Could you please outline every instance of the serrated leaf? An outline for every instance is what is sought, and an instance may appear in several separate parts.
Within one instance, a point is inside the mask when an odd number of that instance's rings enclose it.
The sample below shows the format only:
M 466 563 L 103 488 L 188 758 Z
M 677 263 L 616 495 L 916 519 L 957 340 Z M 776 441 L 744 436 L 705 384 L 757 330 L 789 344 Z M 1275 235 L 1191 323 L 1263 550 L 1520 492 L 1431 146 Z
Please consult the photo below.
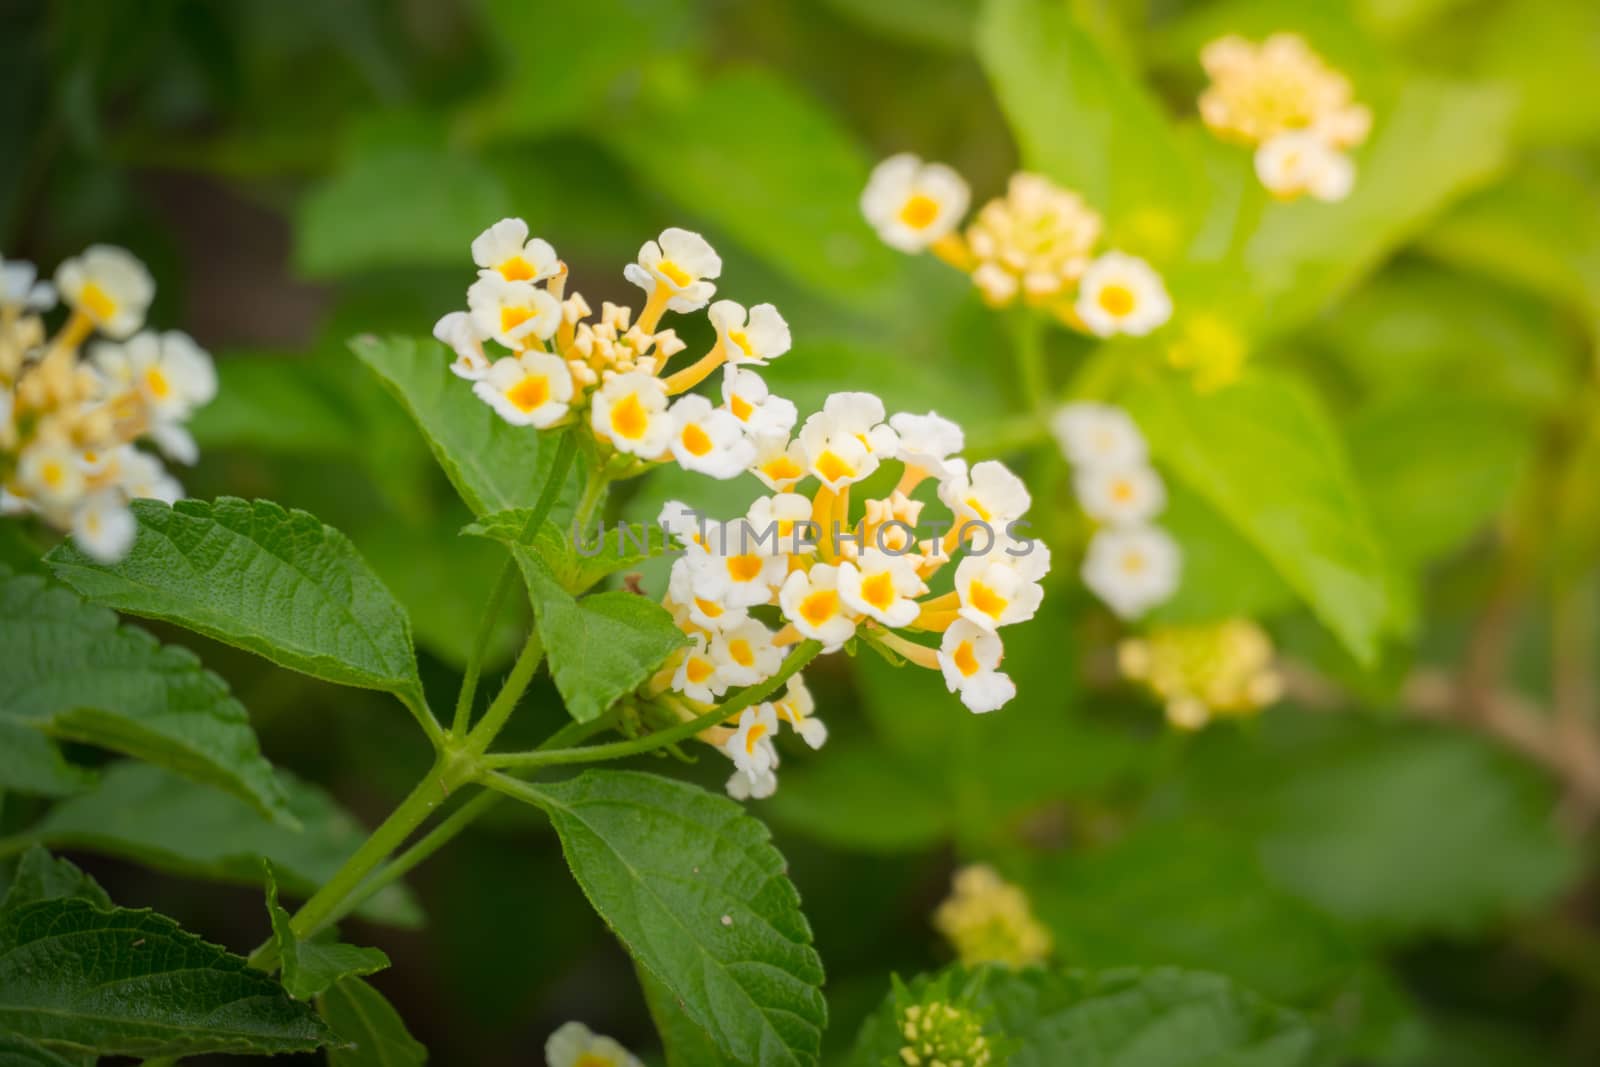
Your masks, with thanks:
M 463 529 L 461 533 L 497 540 L 509 545 L 528 547 L 537 553 L 564 588 L 575 595 L 585 592 L 612 574 L 635 567 L 654 557 L 667 553 L 672 546 L 665 532 L 658 525 L 620 522 L 583 534 L 576 543 L 568 531 L 547 519 L 531 538 L 524 536 L 533 509 L 514 509 L 489 515 Z
M 1148 439 L 1155 457 L 1223 516 L 1276 568 L 1285 581 L 1364 666 L 1375 664 L 1382 638 L 1390 623 L 1389 570 L 1337 434 L 1310 392 L 1287 378 L 1257 374 L 1214 394 L 1199 397 L 1185 383 L 1168 378 L 1142 381 L 1125 400 Z
M 953 969 L 945 974 L 951 1002 L 971 1006 L 987 1017 L 990 1038 L 1014 1043 L 1007 1067 L 1249 1067 L 1312 1067 L 1327 1062 L 1329 1050 L 1317 1028 L 1302 1015 L 1274 1006 L 1218 975 L 1173 969 L 1050 972 L 1049 970 Z M 899 1061 L 903 1044 L 892 994 L 863 1028 L 848 1062 L 849 1067 L 877 1067 Z M 925 975 L 910 984 L 910 997 L 920 997 L 935 979 Z
M 738 1063 L 763 1066 L 816 1064 L 827 1013 L 819 987 L 824 974 L 799 899 L 765 827 L 736 804 L 688 784 L 636 772 L 590 771 L 565 782 L 528 786 L 528 794 L 549 814 L 574 874 L 593 906 L 639 963 L 682 1003 L 686 1016 L 710 1035 L 720 1050 Z
M 67 898 L 83 899 L 100 908 L 108 909 L 113 907 L 112 901 L 95 880 L 69 861 L 51 855 L 42 847 L 34 846 L 24 853 L 0 906 L 0 911 L 43 900 Z
M 174 921 L 148 911 L 102 910 L 82 899 L 45 900 L 0 911 L 0 1029 L 55 1048 L 130 1056 L 184 1056 L 211 1053 L 269 1054 L 313 1051 L 327 1043 L 331 1033 L 309 1009 L 293 1002 L 276 982 L 249 967 L 245 960 L 182 930 Z
M 144 764 L 123 762 L 106 770 L 97 788 L 58 804 L 28 833 L 51 847 L 94 852 L 118 857 L 184 876 L 251 886 L 259 885 L 262 859 L 270 861 L 284 892 L 305 898 L 324 884 L 363 842 L 368 833 L 322 789 L 280 770 L 277 779 L 288 809 L 301 826 L 296 831 L 263 819 L 253 808 L 231 796 Z M 422 925 L 420 906 L 404 885 L 397 883 L 379 892 L 356 913 L 371 921 L 409 928 Z
M 689 1019 L 677 997 L 643 967 L 636 964 L 635 969 L 651 1017 L 661 1041 L 667 1067 L 740 1067 L 737 1062 L 724 1056 L 706 1031 Z
M 303 511 L 286 509 L 272 502 L 223 497 L 212 502 L 185 499 L 170 507 L 152 500 L 135 501 L 132 506 L 139 528 L 133 547 L 119 563 L 97 563 L 65 542 L 47 557 L 55 574 L 90 599 L 127 613 L 171 622 L 263 656 L 281 666 L 332 682 L 392 692 L 414 709 L 425 709 L 408 617 L 344 535 Z
M 0 718 L 0 790 L 47 797 L 67 796 L 93 786 L 95 774 L 87 768 L 77 766 L 67 761 L 54 741 L 35 727 Z
M 0 1034 L 0 1067 L 92 1067 L 97 1059 L 91 1054 L 56 1053 L 16 1035 Z
M 552 676 L 570 715 L 582 723 L 598 717 L 620 698 L 647 680 L 675 650 L 688 642 L 663 606 L 645 597 L 624 591 L 605 592 L 574 599 L 539 556 L 526 549 L 515 549 L 515 554 L 526 580 Z
M 304 1001 L 320 996 L 343 979 L 368 976 L 388 968 L 391 962 L 381 950 L 319 940 L 301 940 L 293 931 L 290 914 L 278 903 L 278 888 L 269 863 L 267 874 L 267 907 L 275 941 L 278 947 L 283 986 L 293 998 Z
M 351 341 L 352 352 L 378 376 L 414 419 L 458 493 L 477 516 L 536 504 L 557 451 L 557 435 L 509 425 L 474 395 L 471 387 L 448 371 L 450 357 L 438 342 L 404 337 L 377 338 L 364 335 Z M 559 524 L 568 520 L 580 489 L 576 470 L 570 474 L 550 515 Z
M 1025 165 L 1083 196 L 1091 206 L 1105 215 L 1116 244 L 1160 259 L 1177 251 L 1190 221 L 1192 192 L 1189 167 L 1156 100 L 1125 69 L 1105 53 L 1065 4 L 1048 0 L 987 0 L 978 22 L 978 54 L 1019 145 Z
M 160 645 L 146 632 L 119 625 L 111 611 L 88 605 L 67 589 L 49 587 L 43 578 L 12 575 L 0 567 L 0 648 L 6 649 L 6 670 L 0 674 L 0 717 L 56 736 L 112 749 L 168 767 L 189 778 L 229 790 L 275 818 L 292 821 L 272 769 L 262 756 L 247 714 L 218 677 L 205 670 L 187 649 Z
M 421 1067 L 428 1062 L 428 1051 L 410 1035 L 399 1015 L 387 999 L 369 984 L 357 978 L 348 978 L 339 982 L 320 997 L 318 1003 L 322 1017 L 344 1044 L 330 1047 L 327 1053 L 329 1067 Z

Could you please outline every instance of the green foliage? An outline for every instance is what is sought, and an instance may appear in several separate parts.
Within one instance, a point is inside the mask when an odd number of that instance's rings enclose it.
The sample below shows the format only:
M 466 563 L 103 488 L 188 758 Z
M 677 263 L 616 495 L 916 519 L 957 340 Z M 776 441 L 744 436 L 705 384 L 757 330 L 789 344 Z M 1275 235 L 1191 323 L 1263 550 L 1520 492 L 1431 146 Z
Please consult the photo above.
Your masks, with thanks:
M 795 889 L 785 875 L 783 859 L 771 845 L 765 828 L 731 801 L 665 778 L 628 772 L 590 771 L 566 782 L 533 787 L 557 831 L 572 871 L 596 910 L 645 969 L 678 1001 L 694 1024 L 707 1031 L 723 1054 L 740 1063 L 816 1065 L 827 1013 L 819 988 L 823 975 Z
M 1146 1064 L 1168 1067 L 1310 1067 L 1327 1062 L 1328 1045 L 1307 1018 L 1272 1005 L 1216 975 L 1165 968 L 1147 970 L 1065 971 L 983 969 L 950 971 L 950 1001 L 987 1013 L 990 1040 L 1009 1040 L 1015 1049 L 1003 1062 L 1010 1067 L 1054 1067 L 1065 1064 L 1099 1067 Z M 904 1042 L 896 1022 L 895 999 L 892 995 L 864 1026 L 848 1061 L 849 1067 L 878 1067 L 897 1062 Z M 909 986 L 912 996 L 920 996 L 935 979 L 923 975 Z
M 312 1012 L 292 1002 L 271 978 L 249 968 L 245 961 L 182 930 L 171 920 L 147 911 L 102 908 L 88 900 L 59 897 L 0 909 L 0 1023 L 7 1032 L 63 1051 L 155 1057 L 197 1055 L 210 1052 L 271 1054 L 314 1051 L 328 1041 L 328 1031 Z
M 344 978 L 320 996 L 318 1006 L 323 1019 L 342 1042 L 330 1047 L 327 1054 L 330 1067 L 421 1067 L 428 1062 L 427 1050 L 411 1036 L 393 1006 L 372 986 L 358 978 Z
M 320 996 L 345 979 L 364 977 L 386 969 L 390 966 L 389 958 L 378 949 L 357 947 L 326 940 L 303 940 L 293 931 L 290 915 L 278 904 L 278 889 L 269 864 L 267 878 L 267 905 L 275 943 L 279 951 L 284 989 L 295 999 L 304 1001 Z
M 305 512 L 287 510 L 271 502 L 221 498 L 214 502 L 184 500 L 170 507 L 148 500 L 134 505 L 140 532 L 129 554 L 117 564 L 101 564 L 64 542 L 48 557 L 55 574 L 92 600 L 131 614 L 168 621 L 263 656 L 279 665 L 332 682 L 393 692 L 414 709 L 425 706 L 407 616 L 345 536 Z
M 66 860 L 54 857 L 41 847 L 36 846 L 25 852 L 0 906 L 0 910 L 12 909 L 45 900 L 68 899 L 83 899 L 104 911 L 114 907 L 109 897 L 94 879 Z
M 0 677 L 0 717 L 59 737 L 108 748 L 166 766 L 187 777 L 227 789 L 273 817 L 292 823 L 281 789 L 259 748 L 245 711 L 216 676 L 202 669 L 191 652 L 159 644 L 145 632 L 117 625 L 115 616 L 35 577 L 15 576 L 0 568 L 0 646 L 6 649 L 7 669 Z
M 69 795 L 89 787 L 94 781 L 93 773 L 68 762 L 51 739 L 33 726 L 0 718 L 0 790 L 25 794 L 56 797 Z
M 610 575 L 633 568 L 668 551 L 670 546 L 665 532 L 658 525 L 641 523 L 614 523 L 595 531 L 572 531 L 581 541 L 581 547 L 559 526 L 547 519 L 531 537 L 525 536 L 533 509 L 515 509 L 488 515 L 461 532 L 532 549 L 563 588 L 574 595 L 585 593 Z

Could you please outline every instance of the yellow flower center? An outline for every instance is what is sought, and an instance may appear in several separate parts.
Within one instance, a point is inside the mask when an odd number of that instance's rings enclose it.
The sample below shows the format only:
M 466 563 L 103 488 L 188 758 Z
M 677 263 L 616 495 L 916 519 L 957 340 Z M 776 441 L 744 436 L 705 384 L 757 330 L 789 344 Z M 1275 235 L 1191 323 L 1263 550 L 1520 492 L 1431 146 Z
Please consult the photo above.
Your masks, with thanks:
M 793 458 L 786 453 L 777 456 L 765 462 L 761 467 L 762 472 L 771 480 L 778 482 L 798 479 L 805 474 L 803 470 Z
M 755 580 L 762 572 L 764 565 L 764 560 L 761 556 L 752 554 L 729 557 L 726 563 L 726 568 L 729 574 L 736 582 L 749 582 Z
M 83 311 L 98 323 L 103 323 L 113 317 L 118 309 L 117 303 L 98 283 L 91 281 L 84 285 L 79 295 L 79 300 Z
M 1098 302 L 1103 310 L 1114 317 L 1123 317 L 1133 312 L 1137 300 L 1132 290 L 1126 285 L 1114 283 L 1102 288 L 1098 295 Z
M 752 723 L 746 735 L 745 746 L 747 755 L 752 755 L 759 741 L 768 731 L 766 724 L 758 721 Z
M 986 522 L 991 519 L 992 513 L 986 508 L 981 500 L 978 496 L 974 495 L 968 497 L 966 501 L 967 505 L 979 519 Z
M 701 657 L 690 657 L 686 664 L 685 675 L 689 682 L 697 685 L 703 682 L 713 674 L 715 669 L 713 664 Z
M 975 580 L 969 584 L 968 599 L 971 606 L 983 614 L 997 619 L 1001 616 L 1010 601 L 981 581 Z
M 709 601 L 699 598 L 695 598 L 695 606 L 708 618 L 716 618 L 721 616 L 725 609 L 719 604 L 713 601 Z
M 976 656 L 972 640 L 963 640 L 958 645 L 953 655 L 952 659 L 960 673 L 965 677 L 971 677 L 979 672 L 981 668 Z
M 504 306 L 501 310 L 501 330 L 508 335 L 529 320 L 535 317 L 536 312 L 532 307 Z
M 899 213 L 899 218 L 902 223 L 911 228 L 920 230 L 926 228 L 936 220 L 940 212 L 940 203 L 923 193 L 914 193 L 906 200 Z
M 854 475 L 855 469 L 834 452 L 830 450 L 822 453 L 816 461 L 816 470 L 820 477 L 825 481 L 833 482 Z
M 507 390 L 505 396 L 512 405 L 524 413 L 530 413 L 548 402 L 551 394 L 549 379 L 542 375 L 528 375 Z
M 840 600 L 835 590 L 817 590 L 804 597 L 799 604 L 799 613 L 806 622 L 814 627 L 823 625 L 838 614 Z
M 712 439 L 698 424 L 690 423 L 684 427 L 680 435 L 680 439 L 685 449 L 691 454 L 697 456 L 703 456 L 711 452 L 714 446 Z
M 668 259 L 663 259 L 656 264 L 656 272 L 665 277 L 674 285 L 679 288 L 684 288 L 688 286 L 695 280 L 693 276 L 673 261 Z
M 522 255 L 518 254 L 511 257 L 499 264 L 496 269 L 507 281 L 525 281 L 534 279 L 537 273 L 534 267 Z
M 1113 500 L 1119 503 L 1126 504 L 1132 502 L 1136 495 L 1134 485 L 1127 479 L 1118 479 L 1112 486 L 1111 493 Z
M 732 639 L 728 645 L 729 656 L 739 665 L 747 668 L 753 665 L 755 656 L 749 642 L 743 639 Z
M 636 393 L 630 393 L 612 407 L 610 414 L 610 422 L 613 432 L 622 437 L 631 440 L 637 440 L 643 437 L 649 428 L 650 417 Z
M 1139 552 L 1128 552 L 1122 557 L 1121 566 L 1125 574 L 1136 575 L 1142 573 L 1146 568 L 1146 558 Z
M 150 367 L 145 372 L 144 377 L 146 386 L 151 394 L 158 399 L 165 399 L 171 394 L 171 384 L 159 367 Z
M 863 579 L 860 586 L 861 596 L 865 602 L 881 611 L 887 611 L 897 597 L 891 573 L 886 570 Z
M 747 356 L 753 357 L 755 353 L 752 345 L 746 332 L 742 330 L 731 330 L 728 335 L 730 340 Z
M 573 1067 L 619 1067 L 616 1061 L 610 1057 L 586 1052 L 578 1058 Z
M 754 406 L 742 396 L 736 394 L 729 400 L 729 408 L 732 414 L 741 421 L 747 421 L 754 412 Z
M 66 479 L 66 470 L 61 463 L 54 461 L 48 461 L 40 468 L 40 476 L 45 485 L 52 489 L 59 488 Z

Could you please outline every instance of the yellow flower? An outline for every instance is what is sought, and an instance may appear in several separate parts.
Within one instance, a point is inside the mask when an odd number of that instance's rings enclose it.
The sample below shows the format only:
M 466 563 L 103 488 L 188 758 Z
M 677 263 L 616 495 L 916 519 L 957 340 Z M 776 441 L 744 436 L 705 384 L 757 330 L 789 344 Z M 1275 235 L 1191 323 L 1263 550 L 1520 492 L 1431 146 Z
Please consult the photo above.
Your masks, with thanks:
M 1071 287 L 1086 270 L 1102 227 L 1101 219 L 1079 196 L 1036 174 L 1021 172 L 1011 176 L 1006 197 L 988 201 L 967 231 L 967 240 L 974 262 L 973 279 L 991 306 L 1006 306 L 1020 295 L 1032 304 L 1044 304 Z
M 1123 676 L 1141 682 L 1165 703 L 1169 722 L 1184 729 L 1198 729 L 1216 717 L 1238 717 L 1255 713 L 1279 699 L 1283 681 L 1273 666 L 1274 648 L 1264 629 L 1248 619 L 1232 619 L 1217 624 L 1156 627 L 1146 637 L 1125 639 L 1117 651 Z
M 962 964 L 998 963 L 1013 967 L 1037 965 L 1046 961 L 1053 948 L 1051 933 L 1033 915 L 1027 897 L 1020 888 L 1004 881 L 993 869 L 985 865 L 971 865 L 958 870 L 953 881 L 953 893 L 938 907 L 934 917 L 934 926 L 951 944 Z
M 1198 101 L 1203 122 L 1220 138 L 1257 146 L 1280 133 L 1316 129 L 1333 147 L 1348 148 L 1364 142 L 1370 129 L 1370 111 L 1354 101 L 1350 80 L 1330 66 L 1298 35 L 1278 32 L 1257 46 L 1233 34 L 1209 43 L 1202 52 L 1201 61 L 1212 81 Z

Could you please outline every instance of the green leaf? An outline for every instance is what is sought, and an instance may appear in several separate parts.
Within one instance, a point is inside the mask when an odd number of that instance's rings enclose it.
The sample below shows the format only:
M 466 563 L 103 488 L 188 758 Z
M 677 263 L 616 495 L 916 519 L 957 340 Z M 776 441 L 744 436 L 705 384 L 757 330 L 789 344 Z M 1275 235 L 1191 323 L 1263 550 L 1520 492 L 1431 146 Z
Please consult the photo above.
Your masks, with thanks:
M 81 898 L 42 901 L 0 911 L 0 1029 L 54 1048 L 131 1056 L 187 1056 L 207 1053 L 268 1054 L 315 1051 L 329 1040 L 330 1032 L 309 1009 L 293 1002 L 271 978 L 250 968 L 245 960 L 180 929 L 174 921 L 148 911 L 104 910 Z
M 738 1063 L 756 1065 L 816 1065 L 827 1011 L 819 987 L 824 975 L 797 894 L 765 827 L 733 802 L 684 783 L 635 772 L 590 771 L 565 782 L 528 786 L 529 795 L 549 814 L 576 879 L 595 908 L 638 962 L 678 998 L 687 1017 L 710 1034 L 719 1049 Z
M 343 979 L 368 976 L 388 968 L 391 963 L 383 951 L 320 940 L 301 940 L 293 930 L 289 913 L 279 905 L 277 884 L 268 863 L 267 872 L 267 906 L 275 941 L 279 949 L 284 987 L 293 998 L 303 1001 L 320 996 Z
M 52 847 L 101 853 L 145 864 L 178 875 L 258 887 L 263 858 L 271 863 L 284 892 L 305 898 L 326 882 L 366 839 L 367 831 L 320 788 L 280 770 L 276 784 L 301 829 L 294 830 L 264 819 L 250 806 L 230 796 L 144 764 L 123 762 L 106 770 L 97 788 L 59 803 L 28 833 Z M 356 913 L 372 921 L 408 928 L 421 925 L 422 915 L 414 897 L 400 883 L 385 888 Z
M 1497 81 L 1514 86 L 1518 96 L 1518 128 L 1526 139 L 1543 142 L 1587 142 L 1600 133 L 1600 102 L 1590 93 L 1572 93 L 1572 86 L 1587 80 L 1600 65 L 1600 9 L 1586 0 L 1523 0 L 1484 12 L 1484 24 L 1478 28 L 1479 51 L 1473 72 L 1485 81 Z
M 979 0 L 824 0 L 825 5 L 866 28 L 907 43 L 952 52 L 966 52 L 971 45 Z
M 135 501 L 132 507 L 140 528 L 129 554 L 117 564 L 101 564 L 64 543 L 47 557 L 55 574 L 89 598 L 126 613 L 168 621 L 260 655 L 280 665 L 327 681 L 392 692 L 413 709 L 426 709 L 407 616 L 345 536 L 304 511 L 288 510 L 271 502 L 224 497 L 212 502 L 185 499 L 170 507 L 154 501 Z
M 1193 198 L 1191 169 L 1156 101 L 1125 67 L 1110 59 L 1064 3 L 1047 0 L 986 0 L 978 27 L 978 54 L 1018 143 L 1026 167 L 1046 175 L 1079 194 L 1106 216 L 1112 242 L 1159 259 L 1177 252 L 1189 224 Z
M 607 144 L 630 165 L 637 179 L 726 233 L 796 281 L 843 302 L 861 305 L 884 293 L 899 275 L 897 257 L 881 244 L 860 216 L 857 205 L 871 169 L 866 156 L 832 115 L 789 84 L 768 73 L 750 70 L 722 75 L 675 99 L 661 93 L 661 107 L 644 109 L 638 120 L 606 128 Z M 673 145 L 671 166 L 663 166 L 659 145 Z M 717 196 L 701 195 L 705 189 L 717 189 Z
M 528 586 L 538 628 L 554 680 L 570 715 L 579 722 L 591 721 L 649 678 L 673 652 L 688 641 L 659 602 L 625 591 L 602 592 L 574 600 L 542 559 L 525 548 L 514 550 Z
M 320 997 L 318 1003 L 323 1018 L 347 1047 L 333 1046 L 327 1052 L 329 1067 L 422 1067 L 428 1060 L 427 1050 L 410 1035 L 399 1015 L 387 999 L 369 984 L 356 978 L 348 978 L 339 982 Z
M 52 856 L 42 847 L 34 846 L 23 854 L 9 888 L 0 906 L 1 911 L 40 901 L 68 898 L 86 900 L 98 908 L 109 909 L 113 907 L 112 901 L 95 880 L 69 861 Z
M 520 508 L 489 515 L 463 529 L 463 534 L 497 540 L 509 545 L 529 548 L 536 553 L 564 588 L 575 595 L 585 592 L 613 573 L 633 568 L 674 548 L 663 530 L 655 524 L 621 522 L 583 533 L 577 545 L 566 530 L 547 520 L 531 538 L 523 537 L 533 510 Z
M 1374 664 L 1391 613 L 1388 568 L 1336 433 L 1311 393 L 1287 378 L 1257 374 L 1213 395 L 1198 396 L 1184 383 L 1169 378 L 1149 379 L 1136 386 L 1126 402 L 1146 435 L 1156 458 L 1223 516 L 1275 567 L 1283 578 L 1364 666 Z
M 276 819 L 291 820 L 270 766 L 262 756 L 244 708 L 230 696 L 222 680 L 205 670 L 186 649 L 160 645 L 144 631 L 120 626 L 111 611 L 89 605 L 67 590 L 49 586 L 39 577 L 11 575 L 0 567 L 0 648 L 6 649 L 7 669 L 0 676 L 0 719 L 43 730 L 58 737 L 101 746 L 168 767 L 188 777 L 229 790 Z
M 340 169 L 301 200 L 295 219 L 295 261 L 299 270 L 312 277 L 329 278 L 371 269 L 404 266 L 470 266 L 469 243 L 476 234 L 508 213 L 509 196 L 496 174 L 478 159 L 439 147 L 417 143 L 358 146 Z
M 0 790 L 49 797 L 67 796 L 93 786 L 95 779 L 94 772 L 68 762 L 52 740 L 33 726 L 0 718 Z
M 760 809 L 784 827 L 842 849 L 878 853 L 918 852 L 949 839 L 954 833 L 955 812 L 947 794 L 950 783 L 936 773 L 925 773 L 882 745 L 833 741 L 829 745 L 825 759 L 809 760 L 784 770 L 783 787 Z M 863 817 L 866 812 L 893 813 L 892 817 Z
M 351 349 L 383 382 L 414 418 L 451 482 L 476 516 L 536 504 L 556 454 L 556 435 L 508 424 L 475 396 L 470 386 L 449 372 L 446 350 L 435 341 L 400 337 L 381 339 L 369 336 L 353 339 Z M 575 471 L 565 484 L 550 517 L 559 523 L 569 519 L 579 491 L 580 473 Z
M 19 1036 L 0 1034 L 0 1067 L 92 1067 L 97 1060 L 92 1055 L 58 1054 Z
M 1183 569 L 1180 584 L 1172 598 L 1152 610 L 1148 621 L 1161 624 L 1186 624 L 1217 621 L 1234 617 L 1266 618 L 1296 604 L 1297 596 L 1262 553 L 1212 507 L 1185 484 L 1175 483 L 1168 487 L 1168 502 L 1158 521 L 1183 549 Z
M 987 1034 L 1014 1043 L 1007 1067 L 1289 1067 L 1309 1067 L 1326 1062 L 1328 1050 L 1324 1038 L 1308 1019 L 1272 1005 L 1218 975 L 1173 969 L 1048 972 L 955 968 L 945 974 L 951 1002 L 971 1007 L 988 1016 Z M 899 1060 L 903 1045 L 892 995 L 866 1024 L 847 1063 L 851 1067 L 878 1067 Z M 909 985 L 911 998 L 921 997 L 935 979 L 924 975 Z
M 635 969 L 651 1016 L 661 1040 L 667 1067 L 739 1067 L 739 1063 L 723 1055 L 708 1033 L 686 1016 L 683 1004 L 666 987 L 641 965 L 636 964 Z

